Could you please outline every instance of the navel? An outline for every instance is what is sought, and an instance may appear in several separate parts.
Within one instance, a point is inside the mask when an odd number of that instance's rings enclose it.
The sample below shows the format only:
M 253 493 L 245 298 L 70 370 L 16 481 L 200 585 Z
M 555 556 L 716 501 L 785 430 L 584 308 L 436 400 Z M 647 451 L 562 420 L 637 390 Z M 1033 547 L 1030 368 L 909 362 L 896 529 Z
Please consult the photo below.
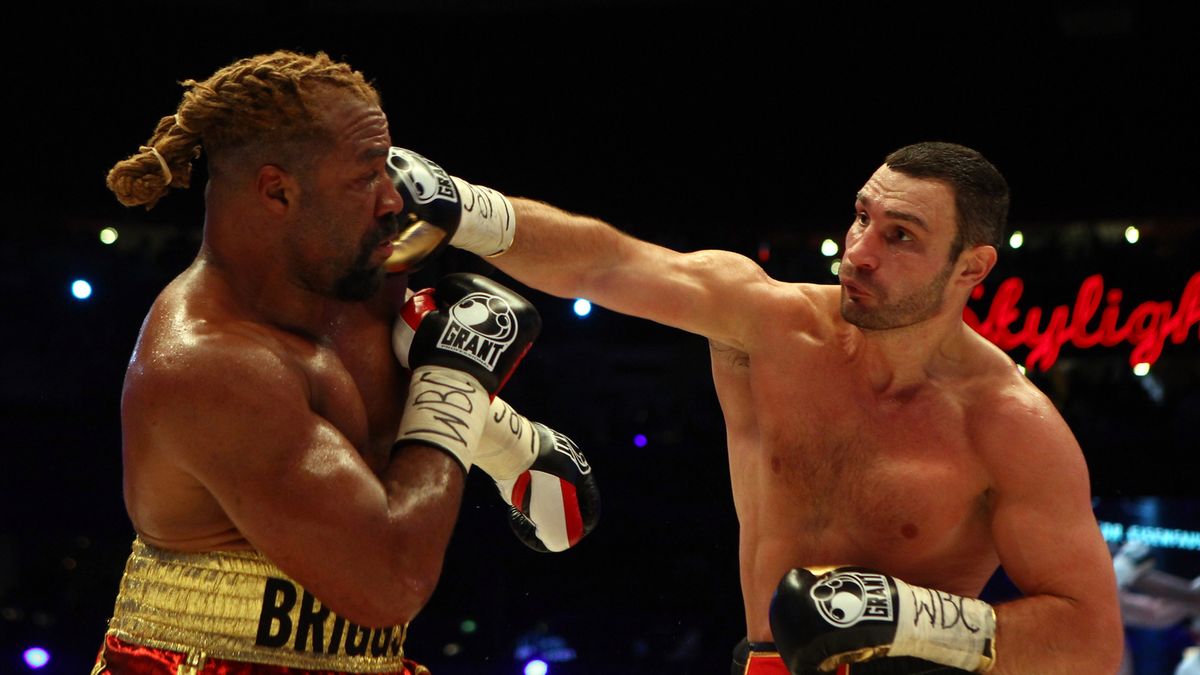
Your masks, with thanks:
M 919 529 L 915 524 L 907 523 L 901 527 L 901 535 L 907 539 L 915 539 L 919 533 Z
M 778 456 L 772 456 L 770 461 L 772 472 L 778 475 L 781 471 L 782 462 Z

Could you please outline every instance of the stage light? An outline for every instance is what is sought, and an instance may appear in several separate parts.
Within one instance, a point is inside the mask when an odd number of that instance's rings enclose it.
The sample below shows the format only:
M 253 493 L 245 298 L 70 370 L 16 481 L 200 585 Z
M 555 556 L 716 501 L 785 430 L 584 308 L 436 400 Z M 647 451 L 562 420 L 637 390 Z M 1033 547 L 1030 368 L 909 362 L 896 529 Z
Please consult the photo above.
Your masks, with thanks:
M 822 243 L 820 249 L 823 256 L 827 257 L 831 257 L 835 255 L 839 252 L 839 247 L 837 243 L 831 239 L 825 239 Z
M 464 619 L 460 624 L 460 628 L 461 632 L 465 634 L 469 634 L 474 633 L 477 629 L 477 624 L 474 620 L 468 619 Z
M 830 271 L 832 275 L 837 276 L 839 273 L 841 263 L 840 259 L 833 261 L 830 267 Z
M 1133 371 L 1136 376 L 1140 377 L 1144 377 L 1150 373 L 1150 363 L 1138 363 L 1133 367 Z
M 1134 244 L 1138 242 L 1140 238 L 1140 230 L 1135 226 L 1130 226 L 1125 229 L 1124 235 L 1127 242 L 1131 244 Z
M 1011 235 L 1009 239 L 1009 244 L 1012 249 L 1020 249 L 1024 242 L 1023 233 L 1019 230 L 1015 230 Z
M 112 227 L 104 227 L 99 234 L 99 239 L 103 244 L 108 245 L 115 243 L 119 236 L 118 231 Z
M 576 299 L 573 305 L 573 310 L 576 315 L 580 317 L 589 316 L 592 306 L 589 300 L 583 299 Z
M 71 283 L 71 292 L 74 297 L 79 300 L 87 300 L 92 294 L 93 290 L 91 284 L 85 280 L 81 279 L 77 279 Z
M 43 668 L 50 661 L 50 655 L 48 651 L 40 647 L 32 647 L 25 650 L 23 654 L 23 658 L 27 666 L 31 669 L 35 670 Z
M 643 434 L 639 434 L 634 435 L 633 442 L 634 445 L 639 448 L 643 448 L 647 446 L 648 442 L 647 437 Z
M 524 670 L 524 675 L 547 675 L 549 671 L 549 667 L 547 663 L 539 659 L 534 659 L 526 664 Z

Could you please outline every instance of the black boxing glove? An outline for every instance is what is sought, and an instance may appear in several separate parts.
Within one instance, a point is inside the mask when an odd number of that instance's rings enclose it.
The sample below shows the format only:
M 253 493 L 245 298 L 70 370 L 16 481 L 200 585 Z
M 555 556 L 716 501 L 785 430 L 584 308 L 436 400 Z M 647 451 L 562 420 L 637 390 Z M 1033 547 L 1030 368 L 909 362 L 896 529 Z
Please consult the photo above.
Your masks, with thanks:
M 478 464 L 492 476 L 503 499 L 510 507 L 510 525 L 518 538 L 529 547 L 540 552 L 560 552 L 573 546 L 594 529 L 600 518 L 600 495 L 592 469 L 576 444 L 568 437 L 542 424 L 529 421 L 496 397 L 493 401 L 490 417 L 480 444 Z M 492 465 L 491 469 L 484 466 L 485 461 Z M 502 458 L 506 460 L 502 466 L 498 464 Z
M 995 612 L 987 602 L 912 585 L 882 573 L 860 567 L 842 567 L 823 570 L 793 569 L 782 579 L 771 602 L 769 617 L 776 647 L 791 673 L 832 672 L 840 665 L 893 657 L 913 657 L 979 674 L 990 670 L 995 661 Z
M 412 271 L 447 244 L 484 256 L 497 255 L 504 252 L 512 243 L 515 231 L 515 217 L 512 205 L 501 193 L 486 187 L 473 185 L 450 175 L 437 164 L 410 150 L 392 146 L 387 161 L 387 171 L 404 202 L 400 235 L 393 253 L 385 264 L 389 272 Z
M 541 424 L 531 422 L 517 413 L 498 396 L 494 396 L 479 441 L 472 454 L 472 462 L 493 478 L 502 497 L 510 508 L 510 525 L 518 538 L 529 547 L 542 552 L 564 550 L 576 544 L 595 527 L 599 519 L 599 493 L 591 468 L 578 448 L 569 438 Z M 435 289 L 424 289 L 409 298 L 393 329 L 393 347 L 402 365 L 409 366 L 409 352 L 424 320 L 437 306 Z
M 489 415 L 490 399 L 499 391 L 540 331 L 540 316 L 524 298 L 501 285 L 477 274 L 452 274 L 440 280 L 435 288 L 415 295 L 404 307 L 393 331 L 393 349 L 403 365 L 412 369 L 409 397 L 396 443 L 419 442 L 439 447 L 453 455 L 469 470 Z
M 402 365 L 414 370 L 423 365 L 441 365 L 470 372 L 493 395 L 499 391 L 541 331 L 541 320 L 537 310 L 524 297 L 488 278 L 477 274 L 457 273 L 444 276 L 433 289 L 426 289 L 414 295 L 402 311 L 393 331 L 393 347 Z

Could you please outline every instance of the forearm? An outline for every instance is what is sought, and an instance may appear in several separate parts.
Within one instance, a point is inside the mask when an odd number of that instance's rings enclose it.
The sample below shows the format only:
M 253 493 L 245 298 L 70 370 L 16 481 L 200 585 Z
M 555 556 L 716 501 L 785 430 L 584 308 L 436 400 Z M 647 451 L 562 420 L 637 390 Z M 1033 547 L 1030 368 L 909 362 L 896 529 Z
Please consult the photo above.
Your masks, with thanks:
M 387 522 L 394 549 L 400 560 L 395 563 L 393 578 L 398 605 L 394 608 L 414 617 L 432 595 L 441 572 L 444 555 L 456 523 L 465 483 L 465 476 L 459 463 L 443 451 L 415 444 L 397 450 L 381 478 L 387 495 Z
M 1122 627 L 1116 602 L 1106 602 L 1107 598 L 1089 598 L 1087 602 L 1042 594 L 995 606 L 997 621 L 996 648 L 997 658 L 991 675 L 1018 675 L 1032 673 L 1043 675 L 1075 675 L 1079 673 L 1094 673 L 1098 675 L 1118 672 L 1123 646 Z
M 504 253 L 488 260 L 509 275 L 527 285 L 560 297 L 587 297 L 596 301 L 595 294 L 600 291 L 603 276 L 629 255 L 627 245 L 632 239 L 598 219 L 572 214 L 547 204 L 523 198 L 511 198 L 517 224 L 512 246 Z

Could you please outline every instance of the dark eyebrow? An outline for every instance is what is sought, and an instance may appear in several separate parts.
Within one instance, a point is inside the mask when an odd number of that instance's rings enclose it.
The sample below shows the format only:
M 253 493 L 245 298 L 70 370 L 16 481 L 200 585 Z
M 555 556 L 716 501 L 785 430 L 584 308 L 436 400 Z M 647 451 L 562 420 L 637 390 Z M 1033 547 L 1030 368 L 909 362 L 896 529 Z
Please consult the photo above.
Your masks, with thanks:
M 372 147 L 361 153 L 361 159 L 365 161 L 370 161 L 382 157 L 386 157 L 389 153 L 389 148 Z
M 884 214 L 893 219 L 908 222 L 918 226 L 925 231 L 930 231 L 924 220 L 918 216 L 903 211 L 885 210 Z M 861 190 L 856 195 L 856 200 L 868 206 L 873 203 L 869 196 L 865 195 Z

